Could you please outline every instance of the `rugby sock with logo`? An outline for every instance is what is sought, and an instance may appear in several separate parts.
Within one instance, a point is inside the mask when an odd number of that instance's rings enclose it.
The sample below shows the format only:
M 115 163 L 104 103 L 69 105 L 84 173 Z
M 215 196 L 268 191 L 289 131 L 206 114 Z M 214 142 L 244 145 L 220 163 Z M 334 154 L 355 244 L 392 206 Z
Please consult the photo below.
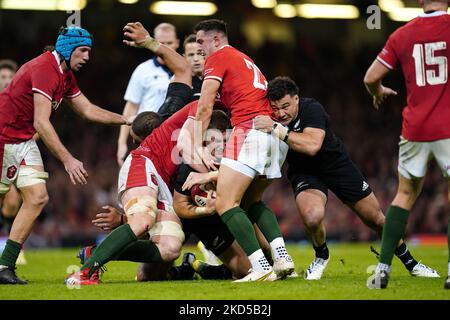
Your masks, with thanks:
M 244 210 L 240 206 L 227 210 L 221 217 L 222 221 L 226 224 L 228 228 L 249 258 L 252 265 L 253 270 L 257 271 L 270 270 L 270 266 L 262 251 L 259 246 L 252 223 L 251 223 Z M 267 268 L 266 263 L 269 267 Z
M 396 248 L 399 242 L 404 236 L 409 213 L 408 211 L 402 208 L 395 206 L 390 206 L 387 212 L 383 229 L 381 250 L 380 257 L 380 263 L 388 265 L 391 265 L 393 256 Z
M 123 250 L 132 243 L 137 241 L 137 237 L 131 229 L 129 224 L 125 224 L 112 231 L 96 249 L 91 256 L 80 269 L 83 270 L 95 267 L 96 268 L 100 267 L 109 261 Z M 96 270 L 93 269 L 91 273 Z
M 326 260 L 329 258 L 329 250 L 327 246 L 326 241 L 325 243 L 317 247 L 313 245 L 314 251 L 315 249 L 315 254 L 316 258 L 320 258 Z
M 263 234 L 266 239 L 270 244 L 274 258 L 277 260 L 283 257 L 288 255 L 285 246 L 284 239 L 282 238 L 281 231 L 279 227 L 278 222 L 274 214 L 271 209 L 267 207 L 263 201 L 259 201 L 252 204 L 248 210 L 247 214 L 251 222 L 256 224 L 259 228 Z
M 418 263 L 412 256 L 408 248 L 404 242 L 395 250 L 395 255 L 400 259 L 407 269 L 407 270 L 412 271 L 413 269 Z
M 2 254 L 0 258 L 0 265 L 1 265 L 13 268 L 15 267 L 17 258 L 19 254 L 22 247 L 22 245 L 21 244 L 10 239 L 8 239 L 4 248 Z

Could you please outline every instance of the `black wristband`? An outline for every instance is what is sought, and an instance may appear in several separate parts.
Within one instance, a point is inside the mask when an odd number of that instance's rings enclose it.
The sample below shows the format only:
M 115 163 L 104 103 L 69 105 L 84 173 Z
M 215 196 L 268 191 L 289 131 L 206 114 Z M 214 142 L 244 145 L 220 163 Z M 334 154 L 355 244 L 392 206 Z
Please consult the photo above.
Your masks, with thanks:
M 287 142 L 289 135 L 290 131 L 289 128 L 283 140 L 285 142 Z

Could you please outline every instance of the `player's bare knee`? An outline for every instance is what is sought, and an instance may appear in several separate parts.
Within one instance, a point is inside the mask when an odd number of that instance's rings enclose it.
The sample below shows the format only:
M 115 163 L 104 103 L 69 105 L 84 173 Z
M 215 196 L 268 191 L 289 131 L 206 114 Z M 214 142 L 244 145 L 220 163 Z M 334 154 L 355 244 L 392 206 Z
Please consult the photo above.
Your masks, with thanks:
M 163 261 L 168 262 L 176 260 L 180 255 L 181 254 L 181 250 L 182 244 L 179 240 L 174 237 L 172 238 L 174 239 L 167 239 L 166 241 L 162 241 L 157 245 L 160 251 L 161 257 Z
M 37 207 L 42 208 L 46 206 L 49 201 L 49 197 L 47 192 L 46 191 L 44 192 L 38 192 L 34 194 L 33 195 L 33 196 L 28 199 L 27 200 L 28 204 L 29 204 L 34 207 Z
M 311 230 L 317 230 L 321 224 L 323 220 L 324 216 L 324 210 L 323 208 L 315 207 L 311 207 L 304 210 L 301 213 L 304 223 L 307 228 Z
M 140 236 L 147 232 L 151 229 L 154 224 L 154 218 L 152 221 L 152 217 L 146 214 L 135 214 L 128 217 L 128 222 L 130 226 L 130 227 L 135 234 L 136 236 Z
M 217 198 L 216 203 L 216 211 L 221 214 L 222 214 L 232 208 L 239 206 L 239 204 L 238 202 L 230 201 L 230 200 L 223 197 L 219 198 Z

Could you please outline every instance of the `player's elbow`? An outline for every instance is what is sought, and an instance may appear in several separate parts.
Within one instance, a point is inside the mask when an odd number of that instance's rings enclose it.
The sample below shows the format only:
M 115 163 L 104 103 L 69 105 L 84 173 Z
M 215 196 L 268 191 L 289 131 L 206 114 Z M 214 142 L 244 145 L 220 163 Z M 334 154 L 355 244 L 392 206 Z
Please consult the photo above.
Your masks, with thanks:
M 377 83 L 379 81 L 380 81 L 379 77 L 375 74 L 369 69 L 366 73 L 364 77 L 364 83 L 366 86 L 370 86 Z

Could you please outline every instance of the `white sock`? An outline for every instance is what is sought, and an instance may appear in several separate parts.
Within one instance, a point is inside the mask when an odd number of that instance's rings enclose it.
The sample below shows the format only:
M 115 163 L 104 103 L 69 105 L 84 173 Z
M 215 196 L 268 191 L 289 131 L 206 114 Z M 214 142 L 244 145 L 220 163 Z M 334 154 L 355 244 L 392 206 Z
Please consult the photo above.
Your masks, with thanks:
M 450 278 L 450 262 L 449 260 L 448 267 L 448 275 Z
M 271 248 L 275 261 L 288 255 L 285 245 L 284 239 L 281 237 L 277 237 L 279 238 L 276 238 L 271 242 L 270 243 Z
M 259 272 L 268 271 L 272 268 L 271 267 L 264 255 L 264 254 L 261 249 L 259 249 L 253 253 L 248 257 L 251 263 L 252 267 L 253 270 Z
M 382 263 L 378 263 L 376 270 L 377 273 L 381 271 L 384 271 L 389 274 L 390 272 L 390 266 L 386 264 Z

